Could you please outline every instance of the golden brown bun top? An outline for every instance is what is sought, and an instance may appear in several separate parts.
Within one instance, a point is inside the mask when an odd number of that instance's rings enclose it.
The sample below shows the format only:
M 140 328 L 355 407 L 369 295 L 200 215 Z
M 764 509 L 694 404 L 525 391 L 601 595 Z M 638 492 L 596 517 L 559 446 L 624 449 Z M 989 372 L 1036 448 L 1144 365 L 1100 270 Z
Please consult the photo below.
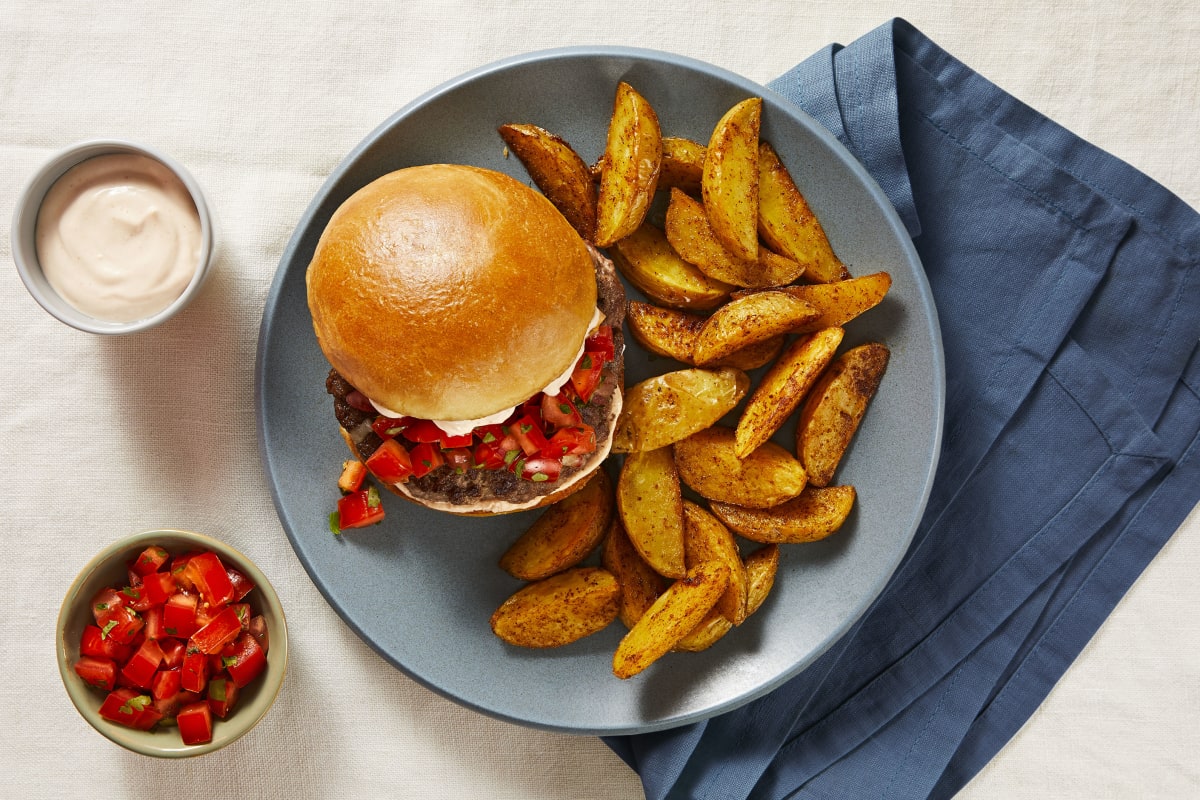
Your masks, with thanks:
M 487 416 L 528 399 L 573 365 L 596 309 L 597 291 L 592 261 L 582 239 L 544 196 L 505 174 L 473 167 L 440 164 L 407 168 L 383 176 L 356 192 L 335 211 L 320 239 L 307 272 L 308 301 L 319 345 L 332 366 L 358 390 L 388 409 L 424 419 L 463 420 Z

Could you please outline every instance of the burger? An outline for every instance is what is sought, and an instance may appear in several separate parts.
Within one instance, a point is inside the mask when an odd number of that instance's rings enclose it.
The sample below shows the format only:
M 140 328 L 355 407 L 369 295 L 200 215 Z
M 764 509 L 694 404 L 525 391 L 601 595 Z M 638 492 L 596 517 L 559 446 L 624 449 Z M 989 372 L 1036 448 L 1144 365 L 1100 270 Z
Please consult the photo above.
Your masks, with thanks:
M 505 513 L 545 506 L 581 488 L 607 457 L 622 399 L 624 293 L 613 264 L 582 239 L 550 201 L 523 183 L 499 172 L 461 165 L 435 164 L 401 169 L 378 178 L 346 199 L 332 216 L 320 237 L 306 275 L 308 302 L 318 343 L 331 366 L 326 385 L 343 438 L 379 484 L 411 501 L 438 510 L 471 516 Z

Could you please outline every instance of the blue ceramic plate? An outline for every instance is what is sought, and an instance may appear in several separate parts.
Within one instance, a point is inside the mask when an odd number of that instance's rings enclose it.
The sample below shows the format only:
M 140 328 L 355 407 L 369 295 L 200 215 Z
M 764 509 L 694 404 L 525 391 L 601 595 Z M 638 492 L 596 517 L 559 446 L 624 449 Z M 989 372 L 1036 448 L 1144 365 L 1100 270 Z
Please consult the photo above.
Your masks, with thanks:
M 941 346 L 932 298 L 910 239 L 883 193 L 860 165 L 817 123 L 766 88 L 708 64 L 656 51 L 596 47 L 553 50 L 516 57 L 468 73 L 415 100 L 374 131 L 337 167 L 304 214 L 284 254 L 265 307 L 255 368 L 261 454 L 279 515 L 297 555 L 331 606 L 380 655 L 428 688 L 489 715 L 543 729 L 610 734 L 651 731 L 703 719 L 746 703 L 798 673 L 848 629 L 878 594 L 904 554 L 922 512 L 933 475 L 941 429 L 944 388 Z M 323 384 L 328 368 L 312 333 L 303 275 L 320 234 L 336 206 L 357 189 L 386 172 L 423 163 L 454 162 L 495 169 L 528 180 L 518 159 L 508 158 L 495 128 L 506 122 L 535 122 L 567 138 L 588 162 L 602 153 L 616 83 L 627 80 L 655 105 L 664 133 L 705 142 L 723 111 L 748 96 L 764 97 L 762 136 L 772 142 L 825 225 L 835 249 L 856 275 L 888 269 L 895 283 L 885 302 L 849 326 L 845 346 L 873 338 L 889 344 L 893 355 L 885 379 L 838 477 L 860 489 L 858 506 L 841 532 L 825 542 L 784 548 L 776 587 L 759 613 L 703 654 L 671 654 L 634 679 L 622 682 L 611 674 L 611 656 L 624 631 L 619 622 L 586 640 L 552 651 L 524 650 L 505 645 L 488 628 L 492 610 L 521 585 L 495 566 L 500 555 L 540 512 L 481 519 L 441 515 L 388 496 L 385 523 L 334 538 L 326 525 L 337 496 L 335 480 L 345 452 Z M 633 342 L 626 353 L 629 384 L 679 366 L 647 355 Z M 794 428 L 778 435 L 785 446 Z

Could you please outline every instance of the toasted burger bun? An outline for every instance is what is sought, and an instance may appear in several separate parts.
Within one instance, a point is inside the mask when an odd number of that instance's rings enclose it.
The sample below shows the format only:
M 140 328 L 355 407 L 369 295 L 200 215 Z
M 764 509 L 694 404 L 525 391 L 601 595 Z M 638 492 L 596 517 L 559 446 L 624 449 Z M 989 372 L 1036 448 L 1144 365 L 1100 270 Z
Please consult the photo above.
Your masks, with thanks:
M 319 241 L 307 272 L 308 300 L 319 345 L 334 368 L 371 401 L 399 414 L 434 420 L 474 420 L 525 401 L 573 365 L 596 310 L 597 294 L 592 259 L 579 235 L 544 196 L 505 174 L 467 166 L 437 164 L 406 168 L 381 177 L 349 197 L 333 215 Z

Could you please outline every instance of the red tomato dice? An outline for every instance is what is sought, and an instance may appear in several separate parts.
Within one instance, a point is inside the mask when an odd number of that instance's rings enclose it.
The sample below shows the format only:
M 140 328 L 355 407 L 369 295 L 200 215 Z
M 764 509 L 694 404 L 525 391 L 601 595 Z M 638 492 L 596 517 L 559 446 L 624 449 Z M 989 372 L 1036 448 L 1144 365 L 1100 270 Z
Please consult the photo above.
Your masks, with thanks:
M 255 587 L 254 583 L 242 573 L 232 568 L 227 566 L 226 571 L 231 583 L 234 588 L 234 595 L 233 602 L 241 602 Z
M 84 655 L 74 665 L 74 670 L 79 677 L 93 687 L 110 691 L 116 688 L 117 670 L 116 662 L 109 658 Z
M 98 712 L 102 718 L 133 728 L 147 729 L 153 726 L 161 717 L 160 713 L 154 708 L 151 696 L 130 688 L 119 688 L 109 693 Z
M 266 621 L 262 615 L 256 615 L 251 618 L 248 628 L 248 632 L 258 641 L 265 655 L 269 650 L 269 635 Z
M 529 414 L 524 414 L 514 422 L 508 425 L 508 432 L 517 442 L 526 456 L 546 455 L 544 451 L 549 444 L 538 420 Z
M 266 667 L 266 654 L 255 637 L 248 633 L 243 633 L 238 638 L 233 647 L 231 656 L 223 659 L 224 665 L 230 676 L 239 688 L 243 688 L 253 681 Z
M 549 442 L 549 455 L 561 458 L 566 455 L 579 455 L 591 453 L 595 451 L 597 443 L 594 429 L 585 424 L 581 423 L 579 425 L 562 428 L 554 433 Z
M 375 524 L 383 520 L 385 516 L 385 511 L 377 489 L 373 485 L 368 488 L 342 497 L 337 502 L 337 525 L 339 530 L 343 530 L 364 527 Z
M 186 652 L 186 644 L 182 640 L 168 637 L 159 641 L 160 648 L 163 652 L 163 667 L 166 669 L 173 669 L 181 666 Z
M 594 333 L 585 340 L 585 352 L 597 353 L 603 362 L 613 361 L 615 357 L 615 349 L 612 326 L 600 326 Z
M 160 604 L 147 609 L 143 614 L 145 638 L 152 640 L 161 640 L 167 636 L 164 629 L 163 618 L 163 608 Z
M 203 653 L 210 654 L 219 652 L 224 645 L 236 639 L 238 635 L 242 630 L 242 623 L 235 608 L 231 607 L 226 607 L 190 637 L 190 644 Z
M 157 701 L 172 698 L 182 690 L 182 672 L 180 668 L 159 670 L 152 679 L 150 688 L 152 697 Z
M 189 745 L 203 744 L 212 741 L 213 730 L 212 715 L 208 702 L 202 701 L 190 704 L 181 708 L 176 716 L 176 721 L 183 743 Z
M 199 693 L 204 693 L 210 674 L 210 662 L 208 656 L 197 649 L 189 648 L 185 654 L 181 668 L 181 685 L 184 690 Z
M 238 697 L 239 687 L 232 679 L 224 678 L 217 678 L 209 682 L 207 698 L 209 707 L 216 716 L 224 720 L 232 710 Z
M 191 578 L 205 602 L 214 607 L 226 604 L 233 600 L 234 590 L 224 565 L 216 554 L 211 552 L 204 552 L 190 559 L 185 570 Z
M 163 654 L 156 640 L 146 639 L 121 669 L 121 676 L 134 686 L 145 689 L 149 689 L 154 675 L 161 663 Z
M 176 579 L 168 572 L 156 572 L 143 576 L 141 589 L 148 602 L 153 605 L 163 605 L 176 590 Z
M 163 547 L 152 545 L 144 550 L 135 560 L 131 566 L 132 571 L 141 577 L 157 571 L 169 560 L 170 554 Z
M 119 663 L 124 663 L 132 652 L 132 647 L 118 643 L 103 634 L 100 628 L 94 625 L 89 625 L 84 628 L 81 638 L 80 651 L 81 655 L 101 657 L 107 658 Z
M 523 479 L 535 482 L 552 481 L 557 480 L 561 472 L 562 463 L 559 459 L 540 456 L 524 460 L 519 475 Z
M 421 478 L 444 463 L 444 458 L 440 449 L 436 444 L 426 442 L 415 445 L 411 451 L 412 477 Z
M 413 461 L 408 450 L 395 439 L 388 439 L 383 442 L 365 462 L 368 469 L 381 481 L 391 484 L 404 483 L 413 473 Z
M 597 353 L 585 352 L 580 358 L 570 376 L 570 381 L 573 387 L 583 401 L 587 402 L 600 383 L 602 376 L 603 361 Z
M 542 395 L 541 412 L 542 418 L 553 427 L 558 428 L 583 424 L 583 419 L 569 392 L 564 389 L 556 395 Z
M 196 596 L 182 592 L 178 592 L 167 599 L 164 606 L 163 619 L 164 631 L 168 636 L 185 639 L 191 636 L 199 627 L 196 618 L 198 600 Z

